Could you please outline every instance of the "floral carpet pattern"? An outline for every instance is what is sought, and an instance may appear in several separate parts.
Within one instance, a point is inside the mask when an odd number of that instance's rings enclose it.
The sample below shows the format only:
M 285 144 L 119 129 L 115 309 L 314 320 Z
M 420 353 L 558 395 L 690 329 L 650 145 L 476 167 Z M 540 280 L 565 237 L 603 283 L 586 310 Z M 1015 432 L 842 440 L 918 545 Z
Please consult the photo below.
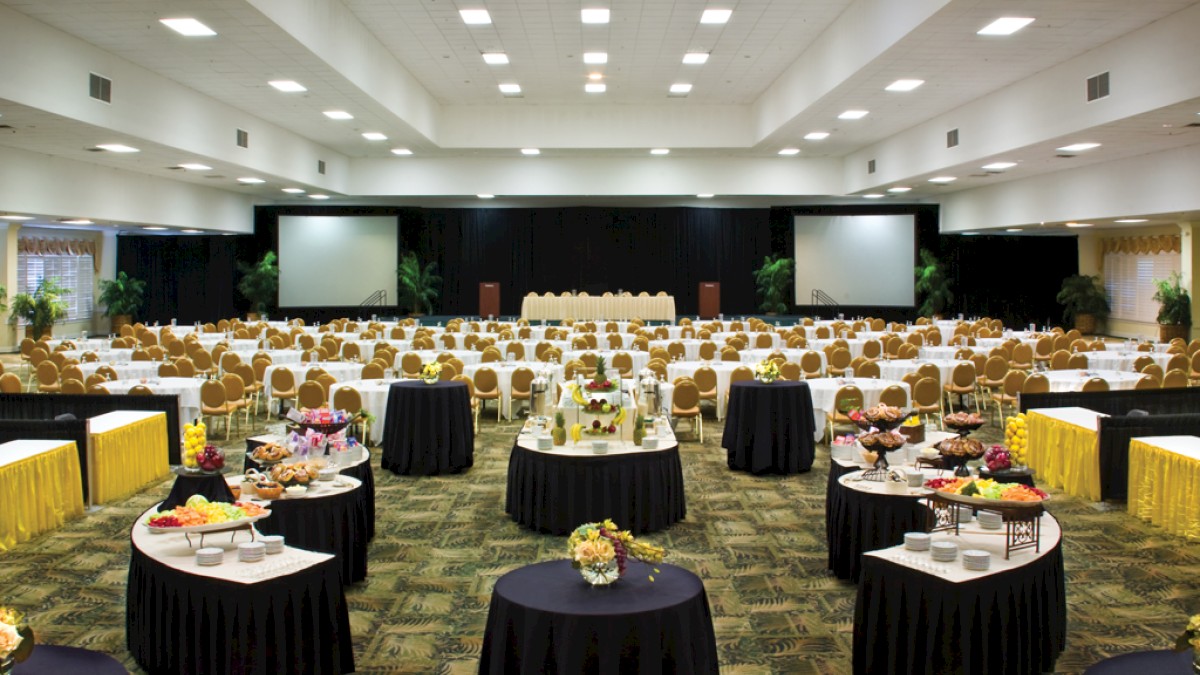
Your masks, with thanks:
M 681 423 L 682 455 L 688 499 L 687 520 L 644 538 L 669 550 L 668 561 L 692 570 L 704 580 L 711 604 L 723 673 L 849 673 L 855 587 L 826 573 L 824 498 L 829 459 L 828 448 L 820 445 L 812 472 L 788 477 L 759 477 L 728 471 L 720 444 L 720 423 L 708 418 L 705 443 L 694 441 L 686 421 Z M 476 673 L 491 589 L 498 576 L 531 562 L 565 557 L 566 538 L 534 534 L 515 525 L 503 512 L 507 461 L 518 423 L 494 423 L 485 413 L 477 439 L 475 466 L 460 476 L 408 478 L 380 470 L 378 449 L 372 458 L 377 482 L 377 535 L 369 549 L 369 579 L 347 589 L 357 666 L 362 673 Z M 1064 528 L 1069 614 L 1068 647 L 1057 663 L 1058 672 L 1077 673 L 1101 658 L 1126 651 L 1168 648 L 1191 614 L 1200 610 L 1200 543 L 1188 543 L 1128 516 L 1122 504 L 1091 504 L 1054 492 L 1050 509 Z M 80 646 L 108 653 L 139 672 L 125 647 L 124 601 L 129 555 L 128 532 L 136 516 L 168 494 L 169 480 L 124 501 L 95 510 L 61 528 L 0 555 L 0 602 L 27 612 L 41 642 Z M 240 468 L 245 439 L 235 436 L 222 443 L 233 466 Z M 994 425 L 980 432 L 988 440 L 1000 437 Z M 248 435 L 263 433 L 262 421 Z

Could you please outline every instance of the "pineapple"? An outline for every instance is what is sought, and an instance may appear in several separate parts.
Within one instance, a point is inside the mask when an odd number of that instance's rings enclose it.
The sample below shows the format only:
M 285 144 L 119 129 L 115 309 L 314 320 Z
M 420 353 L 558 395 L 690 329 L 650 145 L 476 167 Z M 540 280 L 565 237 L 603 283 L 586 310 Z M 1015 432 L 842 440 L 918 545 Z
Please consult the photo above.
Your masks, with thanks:
M 553 428 L 551 433 L 554 445 L 559 446 L 565 445 L 567 436 L 565 426 L 565 419 L 563 413 L 559 412 L 555 416 L 555 427 Z
M 608 384 L 608 379 L 606 375 L 606 361 L 605 357 L 601 356 L 596 359 L 596 369 L 593 378 L 593 382 L 598 386 L 603 386 Z
M 640 446 L 645 436 L 644 419 L 643 415 L 639 414 L 635 416 L 633 435 L 633 442 L 636 446 Z

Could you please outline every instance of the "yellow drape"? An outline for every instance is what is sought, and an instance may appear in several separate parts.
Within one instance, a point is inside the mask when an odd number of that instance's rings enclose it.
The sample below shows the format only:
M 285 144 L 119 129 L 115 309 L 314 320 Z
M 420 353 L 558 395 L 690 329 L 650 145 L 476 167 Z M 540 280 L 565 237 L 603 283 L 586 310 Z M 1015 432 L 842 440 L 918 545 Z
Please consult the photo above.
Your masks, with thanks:
M 1200 460 L 1169 451 L 1147 442 L 1135 439 L 1130 443 L 1129 456 L 1128 509 L 1131 514 L 1162 527 L 1170 533 L 1200 542 Z
M 163 479 L 169 472 L 166 425 L 166 415 L 156 415 L 106 432 L 91 435 L 93 484 L 91 493 L 93 502 L 99 504 L 121 499 L 134 493 L 149 483 Z
M 75 442 L 67 442 L 58 448 L 0 467 L 0 552 L 6 551 L 40 533 L 60 527 L 67 519 L 82 515 L 84 507 L 81 490 L 81 473 L 78 454 Z
M 1060 488 L 1071 495 L 1095 501 L 1100 501 L 1100 488 L 1098 442 L 1098 434 L 1093 430 L 1030 411 L 1027 416 L 1029 431 L 1028 464 L 1037 471 L 1038 478 L 1053 487 Z

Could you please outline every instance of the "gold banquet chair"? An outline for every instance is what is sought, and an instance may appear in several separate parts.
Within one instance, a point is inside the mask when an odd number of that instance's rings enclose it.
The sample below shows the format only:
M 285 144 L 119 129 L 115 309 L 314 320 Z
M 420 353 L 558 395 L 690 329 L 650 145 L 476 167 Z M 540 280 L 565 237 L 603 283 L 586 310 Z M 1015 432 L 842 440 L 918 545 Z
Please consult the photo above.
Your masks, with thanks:
M 694 430 L 698 431 L 699 441 L 703 443 L 703 421 L 700 408 L 700 392 L 695 380 L 681 380 L 675 386 L 672 401 L 672 408 L 671 415 L 675 418 L 689 418 L 693 420 Z

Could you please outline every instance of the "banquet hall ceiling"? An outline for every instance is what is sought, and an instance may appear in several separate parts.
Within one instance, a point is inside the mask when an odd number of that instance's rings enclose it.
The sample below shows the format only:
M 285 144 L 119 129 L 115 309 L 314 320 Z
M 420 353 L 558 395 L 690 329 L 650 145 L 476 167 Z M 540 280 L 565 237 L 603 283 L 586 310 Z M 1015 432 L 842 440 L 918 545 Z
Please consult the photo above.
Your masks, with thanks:
M 1196 0 L 904 0 L 403 0 L 1 0 L 4 6 L 201 95 L 207 101 L 251 116 L 330 153 L 348 165 L 360 160 L 409 161 L 392 155 L 392 148 L 408 148 L 416 159 L 521 162 L 520 148 L 539 147 L 543 158 L 644 160 L 650 147 L 669 146 L 674 160 L 712 161 L 732 159 L 785 162 L 778 150 L 794 146 L 800 159 L 843 160 L 854 153 L 1007 88 L 1197 4 Z M 276 199 L 285 184 L 313 185 L 280 169 L 261 186 L 240 186 L 232 181 L 243 169 L 235 154 L 183 152 L 188 145 L 0 98 L 0 122 L 14 128 L 0 135 L 0 145 Z M 1176 103 L 1079 130 L 1104 138 L 1107 155 L 1081 156 L 1070 167 L 1200 142 L 1200 130 L 1184 131 L 1199 111 L 1200 90 Z M 937 199 L 938 195 L 1012 177 L 979 171 L 983 156 L 943 166 L 962 178 L 951 186 L 922 186 L 910 199 Z M 981 37 L 975 32 L 999 16 L 1030 16 L 1035 22 L 1010 37 Z M 159 18 L 194 16 L 217 32 L 215 37 L 184 38 L 165 28 Z M 1050 152 L 1026 163 L 1026 175 L 1069 168 Z M 139 157 L 86 151 L 97 143 L 117 141 L 139 146 Z M 612 20 L 603 26 L 582 24 L 580 9 L 609 8 Z M 459 9 L 487 8 L 492 24 L 466 26 Z M 903 77 L 924 80 L 924 85 L 909 93 L 885 92 L 886 85 Z M 700 15 L 707 8 L 732 9 L 728 24 L 701 24 Z M 169 168 L 185 161 L 205 162 L 220 179 Z M 293 79 L 308 88 L 304 93 L 280 93 L 266 82 Z M 583 92 L 590 72 L 608 87 L 602 95 Z M 871 111 L 863 120 L 840 120 L 837 114 L 852 107 Z M 607 65 L 585 66 L 584 52 L 607 52 Z M 508 65 L 486 65 L 482 53 L 505 52 Z M 354 120 L 338 122 L 321 114 L 334 108 L 352 113 Z M 686 52 L 708 53 L 703 66 L 681 63 Z M 521 96 L 504 96 L 497 87 L 503 83 L 520 83 Z M 349 184 L 325 186 L 333 195 L 357 195 Z M 668 95 L 675 82 L 693 85 L 687 96 Z M 387 134 L 386 143 L 364 140 L 365 130 Z M 814 130 L 831 134 L 822 141 L 803 139 Z M 659 129 L 666 141 L 651 140 Z

